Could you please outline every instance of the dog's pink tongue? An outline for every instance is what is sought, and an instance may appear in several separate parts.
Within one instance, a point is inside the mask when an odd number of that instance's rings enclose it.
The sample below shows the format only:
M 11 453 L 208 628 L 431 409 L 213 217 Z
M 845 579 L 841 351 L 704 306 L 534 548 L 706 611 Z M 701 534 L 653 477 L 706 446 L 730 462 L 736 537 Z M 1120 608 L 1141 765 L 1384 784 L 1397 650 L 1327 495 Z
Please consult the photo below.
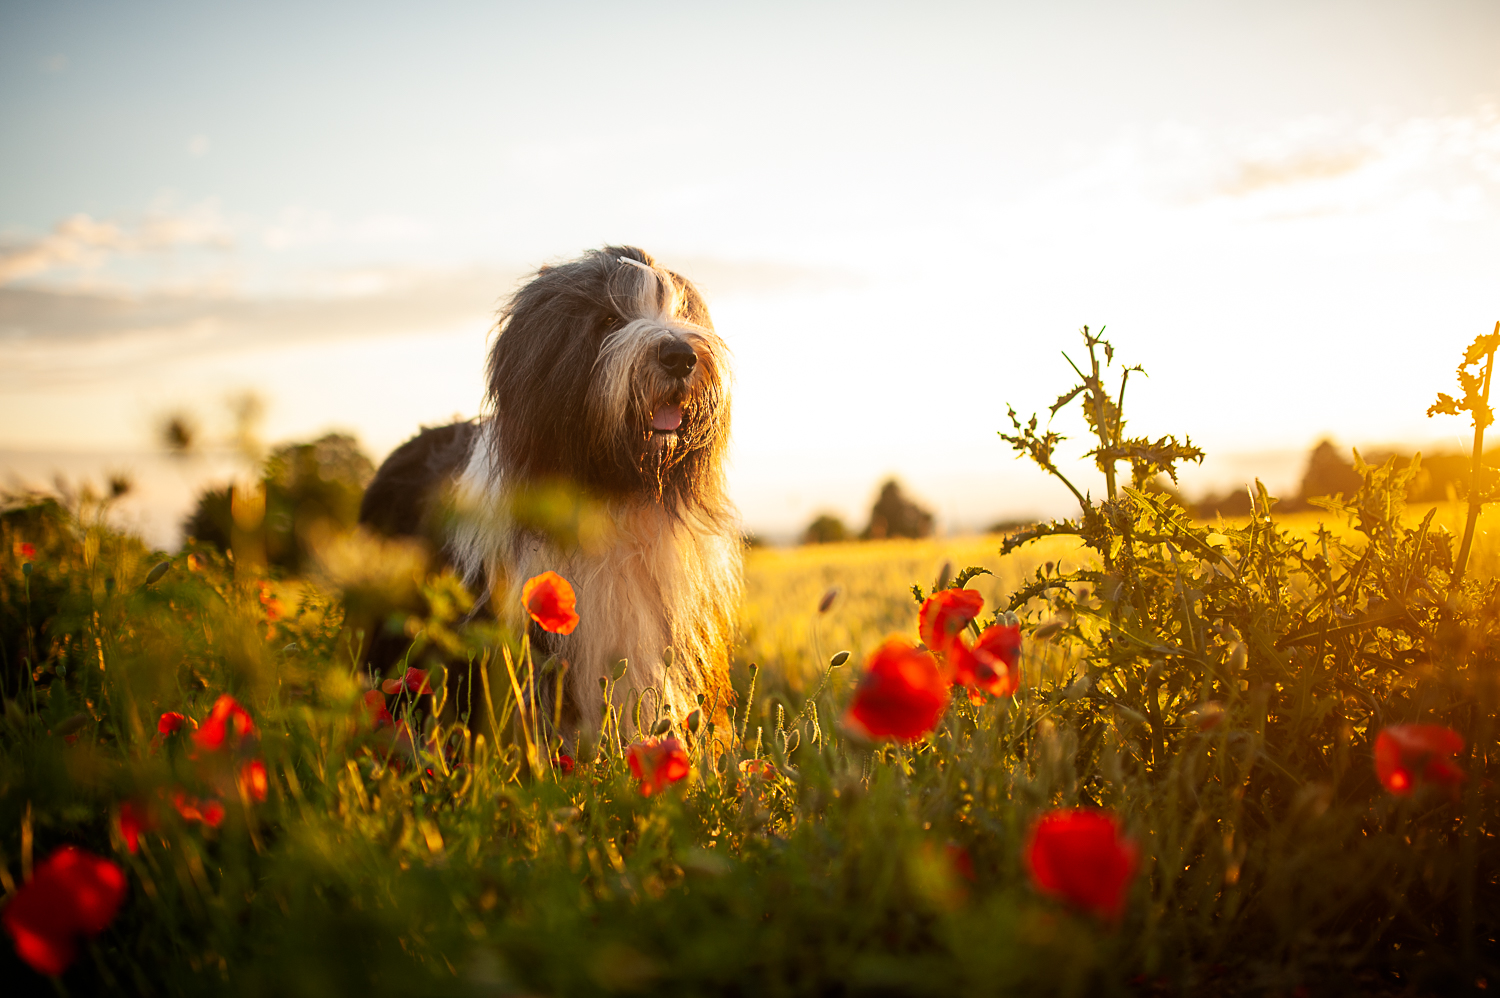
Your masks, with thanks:
M 653 414 L 651 422 L 652 428 L 659 431 L 673 431 L 679 428 L 683 419 L 680 405 L 671 405 L 658 408 Z

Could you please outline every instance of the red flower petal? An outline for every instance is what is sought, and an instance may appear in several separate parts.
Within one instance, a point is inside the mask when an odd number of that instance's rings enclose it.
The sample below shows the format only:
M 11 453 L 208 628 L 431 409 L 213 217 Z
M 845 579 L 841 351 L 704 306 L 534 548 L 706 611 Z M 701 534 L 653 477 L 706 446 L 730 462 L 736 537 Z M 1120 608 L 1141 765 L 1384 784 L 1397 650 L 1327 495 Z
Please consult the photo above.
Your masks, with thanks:
M 580 620 L 576 610 L 576 597 L 570 584 L 555 572 L 547 571 L 528 580 L 523 587 L 522 600 L 532 620 L 548 632 L 566 635 L 573 632 Z
M 994 696 L 1009 696 L 1016 692 L 1020 684 L 1020 674 L 1018 665 L 1021 642 L 1020 628 L 1015 625 L 995 625 L 985 629 L 972 647 L 967 645 L 962 635 L 956 637 L 947 650 L 947 657 L 952 669 L 951 677 L 954 683 L 984 691 Z
M 364 694 L 362 700 L 365 709 L 377 728 L 394 725 L 394 719 L 390 712 L 387 708 L 385 698 L 381 691 L 372 689 Z
M 263 761 L 257 759 L 245 764 L 241 769 L 239 776 L 239 783 L 244 793 L 254 802 L 262 803 L 267 799 L 269 786 L 267 771 Z
M 244 739 L 254 738 L 257 734 L 251 715 L 231 696 L 225 693 L 217 699 L 208 717 L 200 728 L 193 736 L 195 743 L 200 747 L 214 752 L 224 748 L 237 749 Z
M 73 962 L 77 954 L 77 946 L 73 934 L 56 937 L 33 932 L 23 925 L 13 925 L 8 918 L 4 925 L 13 938 L 16 953 L 25 962 L 40 974 L 58 976 Z M 14 900 L 6 910 L 15 906 Z
M 690 760 L 680 741 L 674 737 L 662 740 L 650 739 L 628 746 L 627 760 L 632 773 L 639 782 L 639 789 L 643 796 L 651 796 L 673 783 L 680 781 L 689 774 Z
M 575 760 L 567 752 L 559 752 L 553 762 L 554 768 L 563 775 L 571 775 L 575 769 Z
M 60 974 L 76 955 L 76 935 L 97 936 L 114 919 L 125 897 L 127 884 L 123 871 L 113 862 L 68 845 L 52 853 L 36 870 L 33 878 L 18 891 L 0 914 L 0 921 L 15 943 L 18 955 L 41 974 Z
M 130 801 L 123 801 L 120 806 L 118 820 L 121 836 L 129 852 L 133 854 L 138 851 L 139 837 L 153 826 L 150 814 L 145 808 Z
M 1393 725 L 1382 729 L 1377 736 L 1374 751 L 1374 761 L 1377 777 L 1389 792 L 1403 796 L 1413 793 L 1420 784 L 1442 786 L 1454 791 L 1465 777 L 1452 758 L 1464 750 L 1464 740 L 1455 730 L 1442 725 Z
M 192 724 L 196 727 L 195 722 L 191 722 L 185 715 L 175 712 L 164 712 L 160 717 L 158 723 L 158 734 L 166 738 L 184 729 L 187 725 Z
M 20 558 L 27 560 L 33 560 L 36 554 L 36 550 L 34 545 L 28 542 L 21 542 L 17 545 Z
M 216 829 L 222 822 L 225 812 L 222 802 L 214 799 L 202 800 L 188 796 L 179 790 L 173 796 L 172 804 L 185 821 L 201 823 Z
M 411 667 L 406 671 L 403 681 L 405 689 L 413 695 L 417 695 L 433 692 L 428 684 L 428 675 L 427 670 Z
M 906 741 L 916 740 L 935 728 L 947 705 L 949 682 L 942 676 L 931 654 L 917 649 L 900 637 L 891 637 L 878 647 L 867 662 L 865 674 L 856 690 L 845 721 L 856 731 L 871 739 L 890 738 Z
M 1038 890 L 1107 919 L 1116 920 L 1120 917 L 1138 862 L 1138 849 L 1135 843 L 1121 835 L 1118 819 L 1107 812 L 1085 809 L 1058 809 L 1043 815 L 1032 828 L 1023 857 L 1034 884 Z
M 970 621 L 977 617 L 983 605 L 983 595 L 970 589 L 944 589 L 932 594 L 923 604 L 919 612 L 919 637 L 935 653 L 943 653 L 953 641 L 957 640 Z

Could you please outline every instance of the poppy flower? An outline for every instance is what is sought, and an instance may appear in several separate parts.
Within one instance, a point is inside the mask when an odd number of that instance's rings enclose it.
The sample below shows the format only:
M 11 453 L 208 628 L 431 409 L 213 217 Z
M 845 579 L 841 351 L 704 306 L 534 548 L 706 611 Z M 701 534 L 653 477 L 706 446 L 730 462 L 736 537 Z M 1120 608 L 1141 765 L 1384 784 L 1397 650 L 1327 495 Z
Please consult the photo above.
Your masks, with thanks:
M 983 604 L 983 595 L 968 589 L 944 589 L 932 594 L 923 604 L 919 612 L 919 634 L 923 642 L 933 651 L 941 654 L 954 642 L 958 640 L 969 623 L 978 616 Z
M 944 845 L 943 849 L 945 857 L 955 873 L 971 883 L 976 883 L 977 881 L 972 859 L 968 851 L 962 846 L 955 842 L 950 841 Z
M 243 741 L 256 737 L 256 730 L 250 714 L 230 695 L 224 694 L 219 697 L 200 729 L 193 734 L 194 742 L 201 748 L 213 751 L 238 748 Z
M 686 777 L 690 767 L 689 758 L 679 739 L 670 738 L 662 740 L 650 739 L 628 746 L 627 759 L 631 772 L 639 782 L 639 789 L 643 796 L 649 797 Z
M 19 542 L 16 546 L 17 553 L 19 557 L 25 560 L 34 560 L 36 554 L 36 550 L 34 545 L 28 542 Z
M 553 767 L 560 774 L 565 776 L 572 775 L 575 769 L 575 760 L 567 752 L 559 752 L 553 760 Z
M 209 827 L 216 828 L 222 823 L 226 811 L 221 802 L 215 799 L 199 800 L 179 791 L 173 794 L 172 802 L 174 807 L 185 821 L 205 824 Z
M 127 884 L 124 872 L 115 863 L 69 845 L 56 850 L 36 868 L 33 878 L 18 890 L 0 915 L 0 921 L 13 940 L 18 956 L 40 974 L 60 975 L 77 955 L 77 940 L 80 935 L 92 937 L 102 933 L 116 915 L 126 895 Z
M 1408 796 L 1423 784 L 1447 787 L 1453 793 L 1465 777 L 1452 758 L 1464 749 L 1463 737 L 1452 729 L 1442 725 L 1394 725 L 1382 729 L 1377 737 L 1374 749 L 1374 760 L 1377 776 L 1386 789 L 1395 795 Z
M 976 690 L 982 690 L 994 696 L 1009 696 L 1016 692 L 1020 684 L 1020 674 L 1018 664 L 1021 645 L 1020 628 L 1015 625 L 994 625 L 984 630 L 974 645 L 969 646 L 961 634 L 956 637 L 945 653 L 952 670 L 951 678 L 954 683 Z
M 147 808 L 127 800 L 121 803 L 118 816 L 118 825 L 121 836 L 129 852 L 133 854 L 138 851 L 140 836 L 155 825 Z
M 241 791 L 251 800 L 257 803 L 262 803 L 267 799 L 269 786 L 267 770 L 263 761 L 256 759 L 247 763 L 241 768 L 238 780 Z
M 775 765 L 770 761 L 765 759 L 756 758 L 740 761 L 738 768 L 739 772 L 746 776 L 766 780 L 772 780 L 776 778 L 777 772 Z
M 385 698 L 381 691 L 373 689 L 368 691 L 363 695 L 362 702 L 376 729 L 394 725 L 394 718 L 387 707 Z
M 1118 920 L 1122 913 L 1129 886 L 1138 866 L 1138 846 L 1122 835 L 1118 819 L 1110 813 L 1087 809 L 1058 809 L 1043 815 L 1033 827 L 1024 850 L 1023 859 L 1035 887 L 1040 891 L 1109 920 Z
M 284 614 L 282 605 L 269 584 L 262 582 L 259 586 L 259 599 L 264 609 L 266 620 L 273 622 L 281 618 Z
M 412 667 L 407 669 L 402 678 L 386 680 L 381 686 L 382 692 L 389 695 L 394 695 L 405 691 L 414 696 L 433 692 L 428 683 L 428 670 Z
M 580 620 L 576 610 L 576 596 L 570 584 L 555 572 L 547 571 L 528 580 L 522 589 L 522 600 L 532 620 L 548 632 L 566 635 L 573 632 Z
M 192 722 L 182 714 L 177 712 L 164 712 L 160 717 L 158 723 L 158 734 L 163 737 L 168 737 L 181 731 L 190 723 L 196 728 L 196 722 Z
M 867 662 L 865 671 L 845 718 L 846 725 L 859 735 L 871 739 L 892 738 L 913 742 L 935 728 L 947 705 L 949 684 L 939 670 L 931 654 L 916 648 L 900 637 L 891 637 L 875 650 Z

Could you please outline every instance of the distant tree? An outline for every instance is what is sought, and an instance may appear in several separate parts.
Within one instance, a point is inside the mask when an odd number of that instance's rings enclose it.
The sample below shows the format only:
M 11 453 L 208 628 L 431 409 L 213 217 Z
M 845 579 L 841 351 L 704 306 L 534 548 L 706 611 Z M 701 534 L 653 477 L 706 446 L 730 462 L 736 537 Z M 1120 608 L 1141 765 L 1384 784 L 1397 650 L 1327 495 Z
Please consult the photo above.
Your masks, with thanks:
M 1298 495 L 1299 505 L 1305 506 L 1310 498 L 1340 494 L 1350 496 L 1359 489 L 1362 483 L 1361 476 L 1354 470 L 1353 463 L 1341 456 L 1338 448 L 1327 438 L 1317 444 L 1309 456 Z
M 911 538 L 924 538 L 930 536 L 934 529 L 934 516 L 906 496 L 895 478 L 883 483 L 880 493 L 872 509 L 869 523 L 861 535 L 861 539 L 879 539 L 900 537 Z
M 845 524 L 836 514 L 824 513 L 817 516 L 803 532 L 801 543 L 806 544 L 834 543 L 848 540 L 851 535 Z
M 235 486 L 214 487 L 201 493 L 196 507 L 184 524 L 184 534 L 191 539 L 226 550 L 231 547 L 237 528 L 263 545 L 267 563 L 297 574 L 308 569 L 311 563 L 310 538 L 322 529 L 345 530 L 356 525 L 362 492 L 374 473 L 374 467 L 352 436 L 332 432 L 312 442 L 287 444 L 273 451 L 264 464 L 259 491 L 254 495 L 235 496 Z M 238 525 L 236 521 L 236 497 L 240 500 Z

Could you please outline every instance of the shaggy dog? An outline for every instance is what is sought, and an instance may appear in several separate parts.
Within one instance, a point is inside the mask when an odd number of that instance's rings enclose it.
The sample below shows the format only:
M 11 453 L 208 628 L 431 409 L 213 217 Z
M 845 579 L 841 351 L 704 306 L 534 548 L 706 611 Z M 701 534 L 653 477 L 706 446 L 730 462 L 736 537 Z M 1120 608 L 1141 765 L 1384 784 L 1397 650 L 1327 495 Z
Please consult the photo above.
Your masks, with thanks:
M 526 626 L 538 661 L 554 655 L 568 663 L 561 711 L 569 728 L 598 726 L 602 707 L 601 682 L 622 658 L 630 665 L 615 687 L 617 707 L 652 688 L 679 722 L 703 694 L 710 716 L 724 709 L 733 616 L 740 596 L 742 543 L 737 513 L 727 496 L 724 469 L 730 422 L 728 354 L 694 285 L 635 247 L 608 246 L 566 264 L 542 267 L 502 308 L 488 364 L 486 414 L 477 421 L 425 430 L 395 451 L 380 468 L 361 505 L 361 522 L 386 534 L 432 537 L 475 592 L 489 593 L 492 610 L 518 633 Z M 525 581 L 550 569 L 573 584 L 581 621 L 569 636 L 547 633 L 528 621 L 520 595 Z M 545 528 L 531 513 L 562 495 L 579 511 L 573 532 Z

